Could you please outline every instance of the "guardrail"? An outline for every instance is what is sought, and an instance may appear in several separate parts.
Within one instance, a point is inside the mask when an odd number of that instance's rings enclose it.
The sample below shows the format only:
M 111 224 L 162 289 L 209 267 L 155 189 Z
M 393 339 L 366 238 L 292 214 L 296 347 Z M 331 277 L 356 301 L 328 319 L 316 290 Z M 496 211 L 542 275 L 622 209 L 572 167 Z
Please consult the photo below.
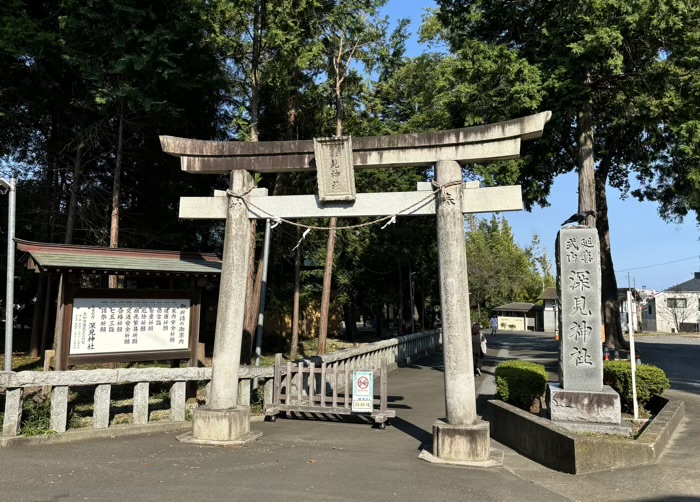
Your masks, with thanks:
M 99 369 L 93 370 L 0 372 L 0 388 L 4 388 L 5 400 L 2 437 L 15 437 L 21 434 L 24 389 L 35 387 L 51 387 L 50 430 L 60 433 L 67 431 L 69 389 L 94 386 L 93 429 L 104 429 L 110 426 L 112 386 L 133 385 L 133 396 L 132 425 L 149 424 L 149 388 L 151 383 L 170 384 L 170 422 L 184 422 L 186 413 L 186 393 L 187 383 L 211 380 L 211 368 L 128 368 L 124 369 Z M 381 341 L 325 355 L 304 359 L 305 365 L 313 362 L 326 363 L 329 368 L 338 365 L 340 370 L 346 367 L 356 369 L 379 367 L 382 359 L 386 360 L 390 370 L 401 364 L 408 363 L 435 351 L 441 342 L 439 330 L 434 330 Z M 250 405 L 253 379 L 258 379 L 258 387 L 263 389 L 263 405 L 270 405 L 273 397 L 274 367 L 240 367 L 239 378 L 239 405 Z

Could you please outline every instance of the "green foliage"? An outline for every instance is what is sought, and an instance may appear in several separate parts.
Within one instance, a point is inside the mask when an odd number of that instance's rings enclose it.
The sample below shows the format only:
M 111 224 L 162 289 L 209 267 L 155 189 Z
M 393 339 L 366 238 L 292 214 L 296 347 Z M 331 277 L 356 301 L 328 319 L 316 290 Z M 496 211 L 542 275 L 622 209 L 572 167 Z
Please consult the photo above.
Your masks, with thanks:
M 23 416 L 26 417 L 22 423 L 21 431 L 24 436 L 35 436 L 55 433 L 51 428 L 51 424 L 50 415 L 51 411 L 50 400 L 46 400 L 42 402 L 37 402 L 31 399 L 24 401 L 23 410 Z
M 636 376 L 637 398 L 641 406 L 645 406 L 653 396 L 662 396 L 664 391 L 670 388 L 670 383 L 665 373 L 662 369 L 652 365 L 643 364 L 636 366 Z M 618 392 L 630 411 L 632 408 L 632 383 L 631 366 L 629 361 L 606 361 L 604 364 L 603 375 L 604 383 L 610 386 Z
M 545 6 L 537 2 L 508 2 L 501 0 L 438 0 L 439 9 L 426 30 L 432 36 L 446 40 L 456 54 L 474 45 L 475 41 L 487 44 L 494 50 L 500 48 L 527 62 L 537 74 L 539 81 L 526 77 L 543 92 L 539 106 L 554 111 L 544 139 L 526 147 L 530 156 L 518 165 L 528 203 L 545 203 L 553 175 L 577 166 L 579 113 L 590 104 L 595 131 L 596 169 L 600 187 L 609 184 L 627 194 L 633 177 L 639 186 L 633 195 L 659 200 L 664 216 L 684 216 L 698 201 L 694 190 L 700 178 L 697 174 L 698 140 L 697 116 L 700 60 L 697 43 L 700 38 L 700 6 L 692 0 L 604 0 L 596 2 L 554 2 Z
M 468 231 L 466 253 L 467 253 L 470 295 L 473 316 L 477 316 L 480 323 L 485 325 L 493 308 L 503 304 L 517 301 L 534 302 L 544 288 L 554 283 L 546 254 L 539 249 L 539 242 L 536 236 L 532 244 L 525 248 L 519 247 L 515 242 L 510 226 L 505 218 L 493 216 L 490 220 L 478 219 L 473 216 L 467 216 Z
M 498 365 L 495 372 L 497 390 L 497 394 L 500 399 L 504 401 L 524 409 L 528 410 L 535 400 L 544 395 L 548 378 L 548 374 L 544 366 L 540 364 L 524 361 L 513 360 L 504 362 Z

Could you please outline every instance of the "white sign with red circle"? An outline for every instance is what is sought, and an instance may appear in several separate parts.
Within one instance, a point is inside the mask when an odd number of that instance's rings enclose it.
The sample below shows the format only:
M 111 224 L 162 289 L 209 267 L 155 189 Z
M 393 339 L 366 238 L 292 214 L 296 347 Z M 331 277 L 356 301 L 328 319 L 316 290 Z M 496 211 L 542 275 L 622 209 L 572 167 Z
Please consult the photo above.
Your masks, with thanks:
M 373 385 L 374 376 L 372 371 L 353 371 L 352 412 L 371 412 L 373 409 L 373 402 L 374 398 Z

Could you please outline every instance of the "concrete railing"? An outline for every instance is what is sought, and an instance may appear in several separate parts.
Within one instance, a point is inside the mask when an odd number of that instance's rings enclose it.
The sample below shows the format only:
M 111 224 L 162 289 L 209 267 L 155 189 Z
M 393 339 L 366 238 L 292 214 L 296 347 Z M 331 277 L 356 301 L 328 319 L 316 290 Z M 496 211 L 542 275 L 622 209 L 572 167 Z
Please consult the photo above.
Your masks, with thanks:
M 170 385 L 170 422 L 184 422 L 186 413 L 186 397 L 187 383 L 211 380 L 211 368 L 129 368 L 41 372 L 37 371 L 7 372 L 0 373 L 0 388 L 5 388 L 5 401 L 2 437 L 15 437 L 21 434 L 21 430 L 24 389 L 35 387 L 51 387 L 50 430 L 61 433 L 67 430 L 69 390 L 84 387 L 94 387 L 93 416 L 92 426 L 95 430 L 108 428 L 110 419 L 112 386 L 133 386 L 133 405 L 131 425 L 144 425 L 149 423 L 149 388 L 151 383 Z M 335 364 L 341 368 L 362 369 L 379 368 L 382 359 L 386 359 L 389 369 L 408 363 L 435 351 L 441 342 L 438 329 L 377 342 L 325 355 L 308 358 L 306 362 L 326 362 L 331 369 Z M 258 389 L 263 388 L 263 404 L 272 403 L 274 367 L 240 367 L 239 380 L 239 405 L 250 405 L 253 379 L 258 379 Z
M 379 368 L 382 360 L 386 360 L 390 371 L 401 365 L 409 363 L 436 351 L 441 343 L 441 335 L 440 330 L 431 330 L 372 343 L 355 348 L 346 349 L 321 356 L 308 357 L 304 360 L 307 364 L 312 363 L 318 366 L 324 362 L 330 371 L 335 365 L 341 370 L 347 367 L 358 370 Z
M 5 387 L 5 404 L 2 437 L 11 437 L 20 435 L 23 403 L 23 389 L 31 387 L 52 387 L 50 419 L 50 429 L 55 432 L 65 432 L 67 428 L 69 390 L 94 385 L 93 428 L 100 429 L 109 427 L 112 387 L 116 385 L 133 385 L 133 402 L 132 425 L 144 425 L 149 423 L 149 388 L 151 383 L 162 383 L 170 386 L 170 422 L 185 422 L 187 382 L 207 381 L 211 379 L 211 368 L 145 368 L 143 369 L 106 369 L 45 372 L 27 371 L 14 373 L 0 372 L 0 387 Z M 241 367 L 239 375 L 239 404 L 250 405 L 251 383 L 256 378 L 263 389 L 264 403 L 272 402 L 273 367 Z

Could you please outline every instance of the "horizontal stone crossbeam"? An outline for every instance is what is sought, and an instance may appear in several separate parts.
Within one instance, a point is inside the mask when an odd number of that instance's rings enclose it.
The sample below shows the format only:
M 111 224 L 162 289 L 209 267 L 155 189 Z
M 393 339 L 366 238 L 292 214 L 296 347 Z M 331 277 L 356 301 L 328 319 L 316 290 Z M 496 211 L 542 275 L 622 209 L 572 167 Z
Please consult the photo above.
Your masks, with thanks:
M 386 136 L 353 138 L 353 164 L 356 169 L 386 167 L 428 166 L 442 160 L 454 160 L 465 164 L 519 158 L 521 141 L 539 138 L 546 123 L 551 118 L 551 111 L 494 124 L 435 132 L 404 134 Z M 213 174 L 229 173 L 233 170 L 245 170 L 253 172 L 282 172 L 304 170 L 315 170 L 314 149 L 313 140 L 255 142 L 221 142 L 191 139 L 168 136 L 160 136 L 161 145 L 164 152 L 180 157 L 182 170 L 190 173 Z
M 274 216 L 288 219 L 297 218 L 331 217 L 366 217 L 392 215 L 409 216 L 436 215 L 436 206 L 434 197 L 427 197 L 428 193 L 422 190 L 412 192 L 360 193 L 353 202 L 321 202 L 318 195 L 297 195 L 268 197 L 252 195 L 248 210 L 248 216 L 252 219 L 265 219 Z M 521 186 L 503 186 L 505 187 L 463 188 L 462 213 L 481 213 L 523 210 Z M 227 198 L 218 196 L 212 197 L 181 197 L 179 217 L 185 219 L 226 219 Z

